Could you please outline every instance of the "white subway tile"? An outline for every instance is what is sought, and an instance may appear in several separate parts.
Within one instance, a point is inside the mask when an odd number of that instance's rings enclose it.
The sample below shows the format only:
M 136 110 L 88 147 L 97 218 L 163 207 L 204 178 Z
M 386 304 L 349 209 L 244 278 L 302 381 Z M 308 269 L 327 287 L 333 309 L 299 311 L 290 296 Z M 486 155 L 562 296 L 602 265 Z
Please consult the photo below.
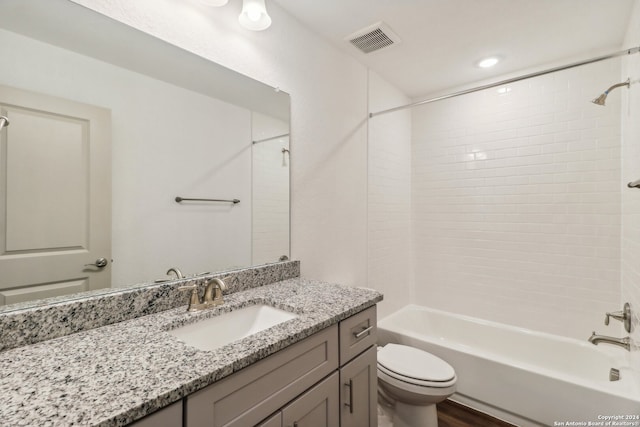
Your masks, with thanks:
M 466 313 L 492 319 L 516 322 L 533 328 L 566 335 L 585 333 L 578 328 L 593 321 L 593 310 L 601 310 L 620 298 L 620 245 L 632 247 L 640 258 L 640 225 L 634 232 L 635 240 L 622 242 L 620 235 L 620 201 L 622 197 L 619 110 L 594 106 L 588 103 L 594 88 L 619 78 L 619 65 L 593 65 L 523 82 L 506 97 L 483 94 L 461 97 L 430 105 L 413 113 L 411 214 L 415 277 L 421 278 L 415 287 L 418 303 L 459 311 L 451 302 L 459 298 Z M 640 199 L 627 216 L 640 223 Z M 635 266 L 625 274 L 640 283 L 640 267 Z M 563 307 L 563 321 L 552 320 Z M 640 295 L 640 284 L 629 292 Z M 640 147 L 635 154 L 640 160 Z

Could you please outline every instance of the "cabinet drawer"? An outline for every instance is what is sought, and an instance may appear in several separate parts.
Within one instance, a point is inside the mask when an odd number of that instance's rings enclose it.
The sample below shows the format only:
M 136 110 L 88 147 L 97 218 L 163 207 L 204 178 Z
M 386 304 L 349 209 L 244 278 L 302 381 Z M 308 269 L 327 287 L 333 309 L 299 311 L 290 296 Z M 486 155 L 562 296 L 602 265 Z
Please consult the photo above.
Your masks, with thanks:
M 340 322 L 340 364 L 341 366 L 371 346 L 376 344 L 377 337 L 376 336 L 377 329 L 376 324 L 376 305 Z
M 218 427 L 225 426 L 244 427 L 256 424 L 277 410 L 323 378 L 338 368 L 338 326 L 334 325 L 316 334 L 203 389 L 186 398 L 186 427 Z

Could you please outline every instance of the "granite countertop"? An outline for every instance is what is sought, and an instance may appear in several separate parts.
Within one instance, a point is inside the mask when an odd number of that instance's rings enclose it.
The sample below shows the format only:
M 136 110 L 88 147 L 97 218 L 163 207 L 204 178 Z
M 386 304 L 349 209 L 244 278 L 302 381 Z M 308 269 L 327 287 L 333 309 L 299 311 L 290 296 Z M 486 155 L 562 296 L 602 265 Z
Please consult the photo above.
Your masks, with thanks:
M 223 306 L 195 313 L 186 313 L 186 306 L 6 351 L 0 353 L 0 425 L 21 426 L 58 426 L 73 425 L 122 426 L 170 404 L 226 376 L 379 302 L 383 296 L 375 291 L 297 278 L 227 295 Z M 257 303 L 262 303 L 296 313 L 299 317 L 213 351 L 202 351 L 189 346 L 166 332 L 178 326 Z

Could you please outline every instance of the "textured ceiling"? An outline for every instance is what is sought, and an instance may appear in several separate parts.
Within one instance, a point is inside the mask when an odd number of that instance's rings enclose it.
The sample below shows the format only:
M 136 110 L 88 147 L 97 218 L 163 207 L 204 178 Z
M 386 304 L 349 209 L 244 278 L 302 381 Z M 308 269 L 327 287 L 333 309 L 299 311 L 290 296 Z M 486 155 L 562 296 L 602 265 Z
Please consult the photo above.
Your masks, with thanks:
M 621 49 L 632 8 L 638 0 L 303 0 L 272 0 L 332 44 L 348 53 L 375 71 L 410 96 L 417 97 L 524 70 L 535 70 L 549 64 L 557 65 L 568 59 L 575 60 Z M 380 21 L 386 22 L 402 40 L 398 45 L 364 55 L 343 39 L 357 30 Z M 496 54 L 504 59 L 492 69 L 481 69 L 476 66 L 478 59 Z

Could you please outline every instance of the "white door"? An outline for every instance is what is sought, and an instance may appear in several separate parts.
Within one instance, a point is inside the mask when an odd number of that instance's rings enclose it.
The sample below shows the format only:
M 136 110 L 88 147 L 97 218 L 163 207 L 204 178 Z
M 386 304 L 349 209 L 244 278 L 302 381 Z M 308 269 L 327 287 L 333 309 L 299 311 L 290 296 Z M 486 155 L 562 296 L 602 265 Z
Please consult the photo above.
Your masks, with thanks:
M 111 242 L 111 183 L 110 110 L 0 85 L 0 115 L 9 118 L 9 125 L 0 130 L 0 264 L 0 305 L 102 288 L 110 286 Z M 108 263 L 104 266 L 96 261 L 102 258 Z

